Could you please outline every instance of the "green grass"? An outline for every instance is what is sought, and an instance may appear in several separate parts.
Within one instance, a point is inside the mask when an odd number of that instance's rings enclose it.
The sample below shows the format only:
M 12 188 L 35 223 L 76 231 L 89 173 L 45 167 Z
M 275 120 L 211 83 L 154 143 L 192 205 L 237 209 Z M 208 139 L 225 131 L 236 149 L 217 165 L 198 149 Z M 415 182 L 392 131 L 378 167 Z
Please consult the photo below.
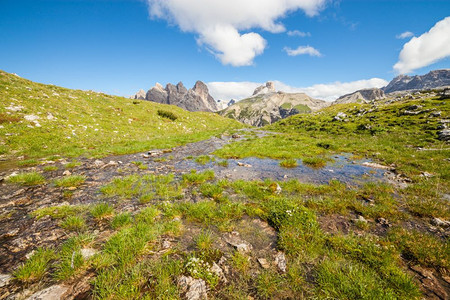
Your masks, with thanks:
M 133 220 L 131 214 L 127 212 L 125 212 L 114 216 L 114 217 L 111 222 L 111 225 L 113 229 L 119 229 L 132 223 Z
M 72 169 L 81 165 L 81 162 L 76 161 L 78 160 L 74 160 L 70 162 L 65 165 L 65 168 L 68 169 Z
M 64 205 L 60 206 L 55 206 L 40 208 L 32 212 L 31 215 L 39 219 L 45 216 L 49 216 L 54 219 L 61 219 L 73 216 L 75 216 L 86 211 L 87 207 L 86 206 L 78 205 Z
M 183 175 L 183 182 L 196 185 L 199 184 L 204 183 L 204 182 L 213 180 L 215 177 L 214 171 L 212 170 L 207 170 L 203 172 L 198 172 L 195 170 L 191 170 L 190 173 L 186 174 Z
M 86 178 L 86 176 L 80 175 L 70 175 L 54 181 L 55 186 L 60 187 L 77 187 L 81 185 L 85 182 Z
M 209 250 L 212 247 L 214 240 L 212 233 L 209 231 L 202 231 L 200 234 L 195 237 L 195 241 L 197 249 L 201 251 Z
M 38 281 L 42 279 L 45 275 L 49 267 L 49 262 L 55 258 L 55 254 L 52 250 L 40 248 L 38 248 L 31 257 L 14 272 L 14 277 L 21 282 L 26 283 L 30 283 Z
M 39 185 L 45 183 L 45 179 L 43 175 L 39 173 L 35 172 L 30 172 L 28 173 L 20 173 L 14 176 L 9 177 L 7 181 L 11 183 L 19 184 L 21 185 L 30 186 Z
M 78 274 L 82 271 L 84 267 L 87 267 L 87 261 L 83 257 L 80 251 L 83 248 L 91 245 L 95 238 L 91 235 L 83 233 L 75 236 L 71 237 L 62 244 L 56 256 L 57 261 L 55 265 L 55 272 L 53 273 L 53 277 L 58 280 L 67 280 L 73 277 Z
M 279 163 L 281 167 L 288 168 L 293 168 L 298 166 L 297 160 L 295 159 L 285 159 L 287 160 L 283 160 Z
M 50 172 L 59 170 L 58 169 L 58 167 L 56 166 L 46 166 L 42 169 L 46 172 Z
M 176 199 L 181 197 L 181 187 L 176 181 L 175 183 L 173 174 L 165 175 L 148 175 L 140 176 L 136 174 L 126 176 L 114 178 L 111 183 L 104 186 L 100 189 L 103 194 L 107 196 L 119 196 L 120 198 L 129 200 L 134 199 L 138 199 L 141 204 L 147 203 L 153 200 L 167 200 Z
M 82 216 L 69 216 L 61 223 L 61 227 L 69 231 L 73 231 L 78 232 L 83 231 L 86 227 L 86 223 Z
M 216 161 L 215 160 L 215 158 L 211 156 L 207 155 L 202 155 L 195 158 L 195 162 L 201 165 L 204 165 L 208 163 Z
M 316 157 L 312 158 L 305 158 L 301 161 L 306 165 L 309 166 L 309 167 L 317 169 L 322 168 L 326 165 L 326 161 L 324 159 Z
M 93 217 L 98 220 L 101 220 L 110 216 L 114 213 L 114 209 L 110 204 L 106 203 L 98 203 L 91 207 L 90 212 Z
M 221 117 L 216 114 L 203 112 L 188 112 L 178 107 L 160 104 L 148 101 L 139 101 L 137 105 L 135 100 L 90 91 L 72 90 L 51 85 L 40 84 L 0 71 L 0 120 L 5 120 L 0 132 L 8 146 L 0 149 L 11 161 L 17 161 L 17 157 L 24 155 L 27 160 L 53 156 L 57 154 L 69 157 L 89 156 L 101 157 L 118 154 L 135 153 L 157 148 L 168 148 L 202 140 L 244 126 L 236 121 Z M 24 120 L 24 116 L 32 114 L 39 116 L 39 122 L 42 127 L 28 128 L 35 123 Z M 4 108 L 12 105 L 24 107 L 22 111 L 12 112 Z M 176 115 L 176 120 L 168 119 L 169 115 Z M 5 137 L 6 132 L 12 134 Z

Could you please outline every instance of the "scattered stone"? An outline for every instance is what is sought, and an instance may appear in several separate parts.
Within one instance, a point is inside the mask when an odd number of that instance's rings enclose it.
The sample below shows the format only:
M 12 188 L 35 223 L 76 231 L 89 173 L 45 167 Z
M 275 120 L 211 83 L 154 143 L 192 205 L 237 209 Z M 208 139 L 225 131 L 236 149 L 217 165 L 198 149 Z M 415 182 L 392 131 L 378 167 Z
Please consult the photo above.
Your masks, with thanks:
M 5 107 L 5 109 L 11 111 L 15 112 L 19 112 L 23 110 L 24 108 L 25 107 L 18 105 L 19 106 L 15 106 L 11 104 L 9 107 Z
M 285 254 L 282 252 L 278 252 L 275 256 L 275 263 L 279 270 L 284 273 L 286 272 L 287 264 Z
M 90 248 L 82 248 L 80 252 L 83 258 L 84 259 L 86 260 L 98 253 L 98 251 L 94 249 Z
M 144 158 L 148 158 L 151 156 L 147 154 L 142 154 L 142 157 Z
M 352 218 L 352 222 L 356 223 L 358 222 L 367 223 L 368 221 L 361 215 L 359 216 L 357 217 L 359 218 L 353 219 Z
M 384 218 L 380 218 L 382 217 L 379 218 L 376 220 L 378 224 L 379 224 L 385 227 L 389 227 L 393 226 L 389 223 L 389 221 Z
M 39 119 L 39 116 L 33 115 L 25 115 L 24 118 L 29 121 L 35 121 Z
M 178 280 L 178 284 L 182 291 L 187 293 L 186 294 L 186 299 L 190 300 L 194 300 L 207 299 L 207 290 L 205 281 L 201 279 L 195 279 L 191 277 L 183 276 L 181 276 Z
M 249 164 L 246 164 L 241 162 L 237 162 L 237 165 L 240 166 L 249 168 L 253 167 Z
M 67 292 L 68 288 L 67 286 L 63 285 L 54 285 L 35 293 L 28 298 L 28 300 L 58 300 L 62 299 L 62 296 Z
M 344 121 L 342 120 L 346 119 L 347 115 L 346 114 L 342 112 L 338 112 L 336 116 L 333 119 L 333 121 Z
M 450 129 L 444 129 L 438 132 L 438 139 L 442 141 L 449 141 L 450 139 Z
M 424 111 L 412 111 L 406 110 L 404 111 L 403 111 L 402 115 L 418 115 L 422 113 Z
M 95 160 L 93 164 L 94 164 L 95 167 L 102 167 L 105 163 L 103 161 L 96 159 L 98 160 Z
M 101 169 L 112 166 L 117 166 L 119 163 L 115 161 L 111 161 L 101 167 Z
M 429 178 L 434 177 L 434 175 L 430 173 L 426 172 L 421 172 L 420 177 Z
M 435 111 L 437 112 L 433 112 L 428 116 L 431 117 L 440 117 L 442 113 L 441 111 Z
M 221 282 L 222 281 L 223 283 L 227 283 L 227 279 L 224 274 L 223 270 L 221 269 L 219 265 L 217 265 L 214 261 L 212 268 L 211 266 L 210 271 L 218 276 Z
M 445 227 L 450 227 L 450 221 L 443 220 L 439 218 L 433 218 L 431 221 L 431 223 L 437 226 L 447 228 Z
M 15 171 L 9 175 L 5 177 L 4 176 L 4 180 L 8 180 L 10 178 L 18 175 L 19 173 L 16 171 Z
M 406 108 L 408 110 L 417 110 L 422 108 L 422 106 L 420 105 L 412 105 Z
M 280 194 L 282 191 L 282 190 L 281 186 L 277 183 L 274 184 L 276 184 L 276 188 L 275 192 L 276 194 Z
M 251 245 L 247 242 L 241 239 L 239 235 L 239 232 L 233 231 L 233 232 L 226 234 L 224 238 L 225 241 L 232 246 L 238 251 L 242 253 L 249 253 L 252 249 L 252 245 Z
M 68 170 L 66 170 L 63 172 L 63 176 L 70 176 L 72 173 Z
M 266 269 L 270 268 L 270 265 L 265 258 L 259 258 L 257 259 L 262 268 Z
M 12 276 L 8 274 L 0 274 L 0 288 L 8 285 L 10 281 L 12 278 Z
M 392 170 L 392 167 L 382 165 L 377 163 L 369 162 L 365 162 L 363 163 L 362 164 L 362 165 L 368 167 L 375 168 L 379 169 Z
M 170 241 L 166 240 L 164 242 L 163 240 L 162 247 L 164 249 L 168 249 L 172 246 L 171 245 Z
M 149 155 L 152 157 L 158 156 L 163 154 L 163 152 L 158 150 L 152 150 L 148 152 L 148 156 Z

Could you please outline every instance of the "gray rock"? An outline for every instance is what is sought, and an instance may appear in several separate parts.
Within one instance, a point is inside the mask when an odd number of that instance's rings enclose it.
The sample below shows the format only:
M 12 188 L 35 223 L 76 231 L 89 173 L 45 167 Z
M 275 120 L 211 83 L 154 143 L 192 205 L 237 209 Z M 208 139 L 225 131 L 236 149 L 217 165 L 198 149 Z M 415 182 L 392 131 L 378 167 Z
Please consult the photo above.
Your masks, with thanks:
M 140 89 L 132 98 L 133 99 L 145 100 L 146 98 L 146 92 L 144 90 Z
M 262 85 L 256 88 L 253 93 L 253 96 L 261 94 L 273 93 L 277 91 L 275 91 L 275 86 L 273 82 L 269 81 L 264 85 Z
M 265 258 L 259 258 L 257 259 L 262 268 L 266 269 L 270 268 L 270 265 Z
M 433 224 L 440 227 L 450 227 L 450 221 L 443 220 L 439 218 L 434 218 L 431 220 L 432 224 Z
M 12 276 L 8 274 L 0 274 L 0 288 L 8 285 L 10 281 L 12 278 Z
M 438 139 L 442 141 L 449 141 L 450 139 L 450 129 L 444 129 L 438 132 Z
M 54 285 L 35 293 L 28 298 L 26 299 L 31 300 L 58 300 L 62 299 L 64 294 L 68 291 L 68 286 L 62 285 Z
M 383 91 L 383 90 L 376 88 L 372 88 L 368 89 L 363 89 L 340 97 L 333 102 L 333 104 L 357 103 L 368 103 L 374 100 L 378 100 L 383 99 L 386 97 Z
M 182 292 L 186 292 L 186 299 L 190 300 L 194 300 L 207 299 L 207 289 L 205 281 L 201 279 L 195 279 L 191 277 L 183 276 L 181 276 L 178 280 L 178 284 Z
M 286 272 L 287 264 L 285 254 L 282 252 L 278 252 L 275 256 L 275 263 L 279 270 L 284 273 Z
M 88 259 L 98 253 L 98 251 L 94 249 L 90 248 L 82 248 L 80 252 L 84 260 Z

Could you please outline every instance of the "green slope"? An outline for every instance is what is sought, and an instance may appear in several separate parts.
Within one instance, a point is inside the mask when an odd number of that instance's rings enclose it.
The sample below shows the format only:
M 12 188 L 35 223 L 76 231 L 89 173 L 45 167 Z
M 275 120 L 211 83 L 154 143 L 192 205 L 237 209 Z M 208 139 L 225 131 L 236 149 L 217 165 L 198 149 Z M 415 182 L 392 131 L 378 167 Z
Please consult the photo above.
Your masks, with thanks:
M 0 71 L 0 153 L 3 159 L 13 160 L 23 155 L 25 159 L 48 157 L 53 155 L 72 156 L 86 155 L 93 156 L 104 156 L 112 154 L 122 154 L 143 151 L 153 148 L 171 147 L 208 138 L 243 126 L 238 122 L 210 113 L 199 112 L 191 113 L 174 106 L 163 105 L 145 101 L 140 101 L 88 91 L 73 90 L 55 86 L 36 83 L 5 72 Z M 175 121 L 158 115 L 158 110 L 170 111 L 178 117 Z M 37 116 L 38 127 L 33 120 L 25 119 L 26 115 L 29 119 Z

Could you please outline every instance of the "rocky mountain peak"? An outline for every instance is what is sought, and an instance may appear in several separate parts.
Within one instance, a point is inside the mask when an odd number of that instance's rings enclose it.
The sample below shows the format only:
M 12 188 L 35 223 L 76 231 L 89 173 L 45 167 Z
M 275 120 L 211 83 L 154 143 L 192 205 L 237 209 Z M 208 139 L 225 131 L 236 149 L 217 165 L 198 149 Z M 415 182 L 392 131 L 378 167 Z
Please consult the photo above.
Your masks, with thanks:
M 146 96 L 146 92 L 142 89 L 140 89 L 135 95 L 130 98 L 135 99 L 145 100 Z
M 378 88 L 370 88 L 366 89 L 363 89 L 340 97 L 332 103 L 334 104 L 355 103 L 362 102 L 364 103 L 385 98 L 385 94 L 384 94 L 383 90 L 382 90 Z
M 141 91 L 139 93 L 140 99 L 151 101 L 164 104 L 170 104 L 178 106 L 189 111 L 217 111 L 217 105 L 215 100 L 209 93 L 208 89 L 205 83 L 198 80 L 192 89 L 187 90 L 181 81 L 176 85 L 170 83 L 166 84 L 165 88 L 160 84 L 158 83 L 147 92 Z
M 400 75 L 396 77 L 382 90 L 386 93 L 390 93 L 398 91 L 413 90 L 432 89 L 441 87 L 450 86 L 450 69 L 443 69 L 439 70 L 434 70 L 424 75 L 418 75 L 412 76 L 404 75 Z
M 265 85 L 262 85 L 256 88 L 253 93 L 253 96 L 257 95 L 270 93 L 275 92 L 276 92 L 274 82 L 270 81 L 266 82 Z

